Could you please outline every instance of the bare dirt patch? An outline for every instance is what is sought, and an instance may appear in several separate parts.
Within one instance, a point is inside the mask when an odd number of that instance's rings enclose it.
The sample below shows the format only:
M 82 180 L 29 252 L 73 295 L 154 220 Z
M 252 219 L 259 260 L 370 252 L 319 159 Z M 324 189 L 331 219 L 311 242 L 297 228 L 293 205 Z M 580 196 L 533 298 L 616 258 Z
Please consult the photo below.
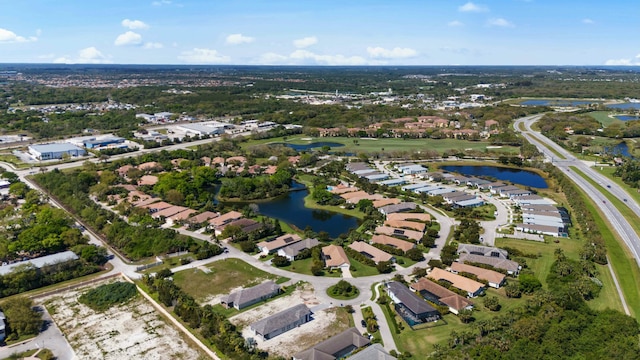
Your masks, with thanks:
M 320 310 L 314 311 L 313 320 L 294 329 L 269 340 L 265 341 L 255 338 L 257 348 L 268 351 L 270 355 L 277 355 L 289 357 L 314 345 L 319 342 L 348 328 L 349 324 L 348 315 L 344 309 L 334 308 L 327 308 Z M 319 304 L 310 285 L 304 284 L 289 296 L 272 301 L 266 304 L 234 316 L 229 320 L 242 329 L 242 335 L 246 338 L 252 336 L 248 326 L 252 323 L 298 304 L 305 303 L 310 309 Z
M 191 344 L 185 341 L 179 331 L 168 325 L 163 317 L 155 311 L 152 305 L 139 295 L 127 303 L 119 306 L 115 306 L 103 312 L 97 312 L 82 304 L 77 301 L 78 297 L 90 288 L 82 288 L 56 295 L 45 302 L 53 318 L 67 338 L 77 355 L 81 359 L 158 359 L 205 359 L 202 353 Z M 98 283 L 91 287 L 97 286 L 102 283 Z

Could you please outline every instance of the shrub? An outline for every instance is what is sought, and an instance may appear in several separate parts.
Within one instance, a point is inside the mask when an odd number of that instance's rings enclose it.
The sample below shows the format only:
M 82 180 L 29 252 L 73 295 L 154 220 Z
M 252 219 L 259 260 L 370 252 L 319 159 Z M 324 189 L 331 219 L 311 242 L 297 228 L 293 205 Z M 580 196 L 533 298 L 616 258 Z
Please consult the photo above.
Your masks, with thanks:
M 137 290 L 135 285 L 127 282 L 116 282 L 114 283 L 102 285 L 96 288 L 91 290 L 80 296 L 79 302 L 84 304 L 96 311 L 104 311 L 113 305 L 123 303 L 137 294 Z

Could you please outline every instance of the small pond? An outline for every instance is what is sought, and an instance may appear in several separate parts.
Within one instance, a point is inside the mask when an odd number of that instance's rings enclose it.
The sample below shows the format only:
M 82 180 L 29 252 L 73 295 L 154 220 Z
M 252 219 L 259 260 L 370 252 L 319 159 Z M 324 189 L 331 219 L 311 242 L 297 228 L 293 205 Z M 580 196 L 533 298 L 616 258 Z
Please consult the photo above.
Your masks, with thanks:
M 595 102 L 587 100 L 565 100 L 543 99 L 537 99 L 533 100 L 527 100 L 520 102 L 520 105 L 529 106 L 550 106 L 569 107 L 573 107 L 577 106 L 588 105 Z
M 256 203 L 259 213 L 269 217 L 278 219 L 294 226 L 302 230 L 309 226 L 316 232 L 325 231 L 333 238 L 337 238 L 340 234 L 346 233 L 351 229 L 355 229 L 361 224 L 358 218 L 329 211 L 308 208 L 304 206 L 304 198 L 310 193 L 302 184 L 294 183 L 293 187 L 297 191 L 292 191 L 286 195 L 267 201 Z
M 481 177 L 485 176 L 525 186 L 540 188 L 549 188 L 543 177 L 533 172 L 519 169 L 507 168 L 491 166 L 442 166 L 441 169 L 446 171 L 458 173 L 467 176 L 472 176 Z
M 604 152 L 616 156 L 621 156 L 633 158 L 632 154 L 629 151 L 629 150 L 628 146 L 626 142 L 623 141 L 612 147 L 604 147 Z
M 628 115 L 615 115 L 614 117 L 622 121 L 629 121 L 640 120 L 640 116 Z

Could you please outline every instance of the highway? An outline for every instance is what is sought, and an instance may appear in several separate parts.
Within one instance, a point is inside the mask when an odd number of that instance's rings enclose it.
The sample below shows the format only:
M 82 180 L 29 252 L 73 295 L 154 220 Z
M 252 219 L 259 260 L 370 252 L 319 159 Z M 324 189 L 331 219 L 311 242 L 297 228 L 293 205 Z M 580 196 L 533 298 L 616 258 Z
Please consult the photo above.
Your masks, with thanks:
M 589 178 L 601 184 L 603 189 L 619 199 L 634 212 L 640 220 L 640 207 L 624 189 L 596 171 L 586 162 L 578 159 L 569 152 L 551 140 L 540 133 L 531 129 L 531 125 L 543 115 L 535 115 L 518 119 L 514 124 L 515 132 L 520 132 L 529 142 L 537 147 L 546 157 L 550 161 L 575 183 L 591 198 L 595 201 L 595 205 L 600 209 L 615 231 L 625 243 L 640 267 L 640 239 L 638 235 L 616 207 L 609 201 L 601 191 L 575 172 L 571 171 L 570 167 L 576 167 Z M 520 123 L 525 128 L 522 132 Z M 555 155 L 560 154 L 564 159 Z M 554 152 L 550 151 L 550 147 Z

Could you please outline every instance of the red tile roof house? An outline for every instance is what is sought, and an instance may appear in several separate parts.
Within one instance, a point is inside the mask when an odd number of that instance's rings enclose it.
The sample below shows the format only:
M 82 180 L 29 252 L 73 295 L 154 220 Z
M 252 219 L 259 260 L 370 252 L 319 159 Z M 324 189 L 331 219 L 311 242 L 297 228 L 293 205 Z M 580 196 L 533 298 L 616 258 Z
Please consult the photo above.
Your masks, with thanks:
M 124 165 L 120 167 L 116 170 L 116 171 L 120 177 L 126 177 L 128 171 L 134 168 L 134 166 L 130 165 Z
M 143 171 L 147 171 L 162 170 L 162 166 L 157 162 L 145 162 L 147 163 L 143 163 L 137 166 L 138 169 Z
M 139 186 L 143 186 L 146 185 L 151 186 L 155 185 L 158 181 L 159 180 L 157 176 L 151 175 L 144 175 L 139 179 L 138 184 Z
M 173 224 L 178 223 L 182 224 L 194 213 L 197 211 L 192 209 L 188 209 L 186 210 L 178 213 L 167 218 L 167 222 L 169 226 L 173 226 Z
M 151 214 L 152 218 L 156 219 L 165 218 L 165 222 L 170 226 L 174 225 L 173 224 L 173 220 L 169 219 L 170 217 L 175 215 L 181 212 L 188 210 L 188 208 L 181 206 L 171 206 L 171 207 L 160 210 L 155 212 Z
M 198 226 L 202 227 L 208 225 L 208 220 L 218 217 L 220 214 L 215 212 L 207 211 L 203 212 L 203 213 L 190 217 L 187 221 L 191 226 L 192 227 Z
M 150 213 L 154 213 L 164 209 L 172 207 L 173 205 L 163 201 L 159 202 L 157 202 L 145 205 L 138 206 L 140 207 L 148 209 Z

